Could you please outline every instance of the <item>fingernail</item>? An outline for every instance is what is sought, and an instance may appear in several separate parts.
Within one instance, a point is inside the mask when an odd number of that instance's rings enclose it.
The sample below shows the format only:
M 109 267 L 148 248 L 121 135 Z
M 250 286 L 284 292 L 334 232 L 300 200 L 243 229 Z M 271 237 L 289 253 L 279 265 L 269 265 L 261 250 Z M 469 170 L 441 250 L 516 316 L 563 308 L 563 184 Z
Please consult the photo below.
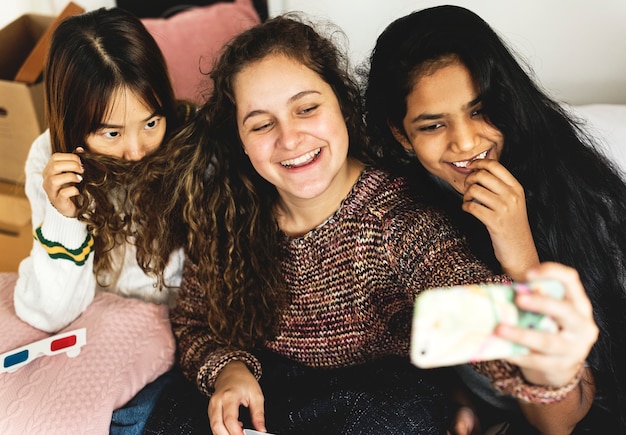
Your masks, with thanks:
M 79 182 L 82 182 L 83 178 L 80 174 L 76 174 L 77 178 L 78 178 Z

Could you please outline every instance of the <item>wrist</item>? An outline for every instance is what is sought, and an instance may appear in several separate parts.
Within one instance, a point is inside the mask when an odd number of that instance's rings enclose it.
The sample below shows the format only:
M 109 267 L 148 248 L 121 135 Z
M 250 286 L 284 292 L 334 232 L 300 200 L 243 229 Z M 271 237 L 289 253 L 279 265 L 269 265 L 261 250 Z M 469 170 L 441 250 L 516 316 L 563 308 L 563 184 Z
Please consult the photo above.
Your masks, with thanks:
M 518 399 L 529 403 L 540 404 L 549 404 L 558 402 L 562 400 L 573 390 L 579 385 L 584 371 L 584 364 L 581 364 L 574 376 L 570 381 L 563 385 L 558 386 L 544 385 L 539 385 L 530 383 L 521 375 L 509 379 L 498 381 L 497 387 L 500 392 L 510 395 Z

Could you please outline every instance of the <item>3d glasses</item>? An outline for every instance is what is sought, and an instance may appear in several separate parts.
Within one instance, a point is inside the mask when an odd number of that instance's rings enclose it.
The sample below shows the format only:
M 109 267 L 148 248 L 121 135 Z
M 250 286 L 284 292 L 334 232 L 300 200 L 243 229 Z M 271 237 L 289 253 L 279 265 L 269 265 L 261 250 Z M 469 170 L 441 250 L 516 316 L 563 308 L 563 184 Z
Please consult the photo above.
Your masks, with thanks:
M 78 329 L 54 335 L 38 341 L 33 342 L 0 355 L 0 373 L 9 372 L 13 372 L 27 364 L 42 356 L 51 356 L 64 353 L 69 357 L 76 357 L 80 352 L 82 346 L 86 344 L 86 328 Z

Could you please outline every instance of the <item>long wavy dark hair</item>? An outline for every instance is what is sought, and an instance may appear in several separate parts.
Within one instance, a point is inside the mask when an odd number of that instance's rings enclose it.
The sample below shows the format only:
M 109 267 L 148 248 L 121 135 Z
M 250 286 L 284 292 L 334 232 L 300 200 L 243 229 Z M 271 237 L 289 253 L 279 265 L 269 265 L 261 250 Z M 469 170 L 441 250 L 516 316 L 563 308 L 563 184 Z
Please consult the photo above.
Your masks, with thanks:
M 135 93 L 154 114 L 165 116 L 167 123 L 166 137 L 178 124 L 176 104 L 165 61 L 158 46 L 139 19 L 124 10 L 116 8 L 107 9 L 103 8 L 65 19 L 54 32 L 44 70 L 45 96 L 45 112 L 49 127 L 53 152 L 73 153 L 79 146 L 87 150 L 79 155 L 85 168 L 83 181 L 79 186 L 80 195 L 75 198 L 79 219 L 87 223 L 95 242 L 94 271 L 97 277 L 113 268 L 110 254 L 114 247 L 133 238 L 138 246 L 137 253 L 141 265 L 150 263 L 144 247 L 152 242 L 142 237 L 141 227 L 131 224 L 134 206 L 128 193 L 129 188 L 139 182 L 140 162 L 129 162 L 89 152 L 85 142 L 88 135 L 98 130 L 110 107 L 112 97 L 119 90 Z
M 626 433 L 626 333 L 626 187 L 620 173 L 585 133 L 582 125 L 536 84 L 529 67 L 525 67 L 485 21 L 469 10 L 454 6 L 441 6 L 418 11 L 396 20 L 379 37 L 367 65 L 361 71 L 366 78 L 365 100 L 367 126 L 373 151 L 390 169 L 405 167 L 424 176 L 427 172 L 414 157 L 409 157 L 391 133 L 390 125 L 405 133 L 402 121 L 406 113 L 406 99 L 417 79 L 429 68 L 431 72 L 438 62 L 453 57 L 460 60 L 469 70 L 479 90 L 483 110 L 488 118 L 504 135 L 505 141 L 501 162 L 524 187 L 530 224 L 541 261 L 557 261 L 577 269 L 594 308 L 594 316 L 601 333 L 588 358 L 596 380 L 597 393 L 592 409 L 578 426 L 576 431 L 606 429 L 606 433 Z M 428 184 L 428 177 L 422 176 L 421 181 Z
M 282 277 L 278 253 L 278 228 L 272 210 L 278 195 L 276 189 L 256 172 L 244 151 L 238 132 L 233 84 L 238 73 L 245 67 L 270 55 L 281 54 L 297 61 L 314 71 L 331 86 L 338 99 L 349 133 L 349 155 L 368 162 L 364 151 L 365 137 L 360 91 L 356 82 L 348 72 L 347 57 L 339 49 L 339 32 L 324 36 L 299 15 L 291 14 L 271 19 L 240 34 L 225 47 L 211 73 L 215 90 L 189 125 L 183 128 L 156 157 L 153 167 L 161 167 L 163 172 L 151 189 L 164 192 L 152 227 L 157 245 L 166 246 L 181 244 L 185 246 L 189 260 L 197 266 L 197 280 L 206 291 L 209 326 L 216 341 L 226 345 L 247 348 L 271 338 L 275 332 L 281 309 L 288 300 Z M 154 264 L 164 265 L 165 257 L 162 251 Z

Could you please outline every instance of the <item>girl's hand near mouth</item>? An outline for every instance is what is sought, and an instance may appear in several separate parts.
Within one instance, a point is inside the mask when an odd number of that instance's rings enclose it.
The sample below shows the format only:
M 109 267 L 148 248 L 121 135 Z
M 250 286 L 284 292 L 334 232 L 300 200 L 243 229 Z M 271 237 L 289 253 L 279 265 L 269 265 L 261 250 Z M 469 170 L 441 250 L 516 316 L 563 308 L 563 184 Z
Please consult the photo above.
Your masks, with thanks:
M 486 227 L 490 235 L 496 257 L 502 266 L 504 272 L 514 279 L 521 279 L 529 268 L 539 264 L 539 260 L 528 219 L 524 189 L 515 177 L 498 161 L 489 159 L 475 159 L 467 166 L 473 170 L 465 179 L 465 190 L 462 208 L 482 222 Z

